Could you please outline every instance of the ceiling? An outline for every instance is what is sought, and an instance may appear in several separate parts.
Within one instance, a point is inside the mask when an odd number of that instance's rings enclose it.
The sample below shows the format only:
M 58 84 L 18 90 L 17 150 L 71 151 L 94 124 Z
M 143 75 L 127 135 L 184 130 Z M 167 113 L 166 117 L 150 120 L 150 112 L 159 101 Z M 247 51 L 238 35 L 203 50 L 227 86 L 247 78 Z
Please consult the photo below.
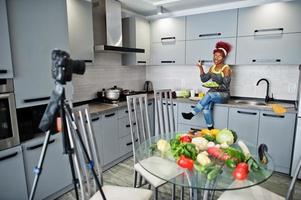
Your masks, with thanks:
M 151 19 L 166 17 L 166 13 L 173 16 L 177 16 L 193 14 L 211 11 L 225 10 L 227 9 L 252 6 L 273 2 L 277 2 L 277 0 L 123 0 L 119 0 L 121 3 L 123 9 L 133 12 Z M 158 14 L 161 5 L 163 8 L 163 15 L 159 16 Z M 278 0 L 279 1 L 284 1 L 282 0 Z

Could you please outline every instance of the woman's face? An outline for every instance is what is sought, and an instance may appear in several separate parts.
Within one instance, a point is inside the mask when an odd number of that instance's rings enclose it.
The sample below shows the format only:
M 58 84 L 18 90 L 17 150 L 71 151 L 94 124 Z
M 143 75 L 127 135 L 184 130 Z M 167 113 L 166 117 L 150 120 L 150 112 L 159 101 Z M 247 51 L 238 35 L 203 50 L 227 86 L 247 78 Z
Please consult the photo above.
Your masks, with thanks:
M 214 55 L 213 60 L 215 65 L 223 64 L 225 59 L 224 60 L 223 54 L 219 52 L 215 52 Z

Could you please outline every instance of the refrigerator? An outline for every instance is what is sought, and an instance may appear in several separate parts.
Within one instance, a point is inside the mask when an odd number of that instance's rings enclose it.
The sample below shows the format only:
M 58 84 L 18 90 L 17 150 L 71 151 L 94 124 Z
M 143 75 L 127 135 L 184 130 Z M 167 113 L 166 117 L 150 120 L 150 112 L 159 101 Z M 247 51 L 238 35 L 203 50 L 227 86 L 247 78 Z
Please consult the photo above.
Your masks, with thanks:
M 301 156 L 301 93 L 301 64 L 299 67 L 299 75 L 298 92 L 298 108 L 297 121 L 295 137 L 293 155 L 293 159 L 292 166 L 291 175 L 293 175 L 295 171 L 299 160 L 300 160 Z M 300 180 L 301 178 L 301 172 L 298 177 Z

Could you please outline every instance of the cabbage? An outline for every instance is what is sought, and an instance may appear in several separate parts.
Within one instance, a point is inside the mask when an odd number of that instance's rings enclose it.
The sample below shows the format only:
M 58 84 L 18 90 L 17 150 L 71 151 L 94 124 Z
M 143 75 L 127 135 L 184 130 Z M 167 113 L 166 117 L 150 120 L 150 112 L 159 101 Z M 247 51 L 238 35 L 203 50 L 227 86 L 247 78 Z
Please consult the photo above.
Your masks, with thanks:
M 216 139 L 217 143 L 221 144 L 226 143 L 228 145 L 232 145 L 234 142 L 234 136 L 231 130 L 227 129 L 224 129 L 222 130 L 217 134 Z

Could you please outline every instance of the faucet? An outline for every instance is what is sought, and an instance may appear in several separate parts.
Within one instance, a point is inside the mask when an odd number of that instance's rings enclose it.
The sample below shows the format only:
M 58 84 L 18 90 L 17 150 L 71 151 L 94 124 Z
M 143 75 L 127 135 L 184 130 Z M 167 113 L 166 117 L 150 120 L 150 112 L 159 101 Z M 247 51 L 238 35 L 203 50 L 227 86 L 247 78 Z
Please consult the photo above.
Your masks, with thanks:
M 261 81 L 265 81 L 267 84 L 267 88 L 266 92 L 265 101 L 266 103 L 271 100 L 273 100 L 273 94 L 272 97 L 269 97 L 269 81 L 267 79 L 263 78 L 262 78 L 259 80 L 258 81 L 256 85 L 257 87 Z

